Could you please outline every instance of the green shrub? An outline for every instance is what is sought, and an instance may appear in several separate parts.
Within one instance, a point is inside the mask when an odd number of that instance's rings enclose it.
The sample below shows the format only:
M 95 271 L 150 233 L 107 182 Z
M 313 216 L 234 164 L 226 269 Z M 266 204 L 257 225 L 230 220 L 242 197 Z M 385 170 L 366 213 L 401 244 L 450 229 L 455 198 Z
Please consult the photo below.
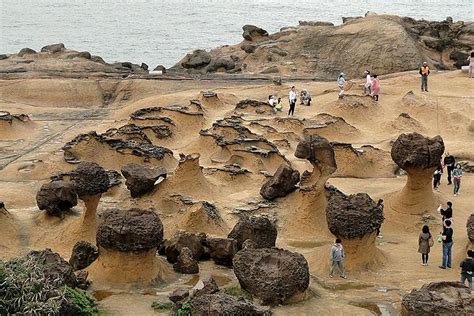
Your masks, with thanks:
M 152 307 L 155 311 L 160 312 L 168 311 L 173 309 L 174 305 L 173 303 L 164 303 L 154 302 L 152 305 Z
M 190 316 L 191 314 L 191 305 L 190 307 L 189 303 L 183 303 L 179 309 L 178 310 L 176 314 L 176 316 Z

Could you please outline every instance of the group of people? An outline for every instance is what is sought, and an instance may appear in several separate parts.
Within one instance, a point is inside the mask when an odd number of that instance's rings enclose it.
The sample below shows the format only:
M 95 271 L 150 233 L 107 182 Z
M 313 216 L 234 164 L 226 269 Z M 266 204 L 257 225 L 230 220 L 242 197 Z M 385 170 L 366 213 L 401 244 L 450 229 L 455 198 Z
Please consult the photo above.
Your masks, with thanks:
M 448 185 L 453 184 L 453 193 L 455 197 L 460 194 L 461 183 L 461 179 L 463 175 L 462 166 L 458 163 L 456 164 L 455 157 L 447 152 L 444 158 L 440 163 L 439 167 L 434 171 L 433 178 L 433 189 L 438 190 L 441 183 L 441 179 L 445 166 L 446 168 Z
M 289 93 L 289 107 L 288 116 L 294 115 L 296 105 L 299 95 L 300 103 L 302 105 L 310 106 L 312 99 L 310 93 L 306 90 L 302 90 L 301 93 L 298 93 L 295 86 L 292 87 Z M 269 95 L 268 104 L 273 107 L 275 113 L 279 111 L 283 111 L 283 105 L 280 97 L 277 98 L 273 95 Z
M 454 231 L 452 227 L 453 217 L 453 203 L 448 200 L 446 209 L 443 209 L 441 204 L 438 208 L 438 212 L 442 215 L 442 230 L 437 238 L 438 243 L 442 243 L 442 261 L 439 268 L 443 269 L 452 268 L 452 251 Z M 418 239 L 418 252 L 421 253 L 422 261 L 422 266 L 427 266 L 430 250 L 434 245 L 434 239 L 431 233 L 428 225 L 424 225 Z M 467 258 L 460 263 L 461 273 L 461 281 L 463 284 L 467 280 L 470 288 L 473 289 L 472 282 L 472 278 L 474 271 L 474 253 L 472 250 L 468 250 L 467 254 Z
M 380 82 L 377 75 L 375 74 L 371 75 L 370 71 L 366 69 L 365 73 L 366 77 L 366 82 L 364 86 L 364 94 L 371 97 L 376 101 L 380 100 L 379 99 L 380 87 Z

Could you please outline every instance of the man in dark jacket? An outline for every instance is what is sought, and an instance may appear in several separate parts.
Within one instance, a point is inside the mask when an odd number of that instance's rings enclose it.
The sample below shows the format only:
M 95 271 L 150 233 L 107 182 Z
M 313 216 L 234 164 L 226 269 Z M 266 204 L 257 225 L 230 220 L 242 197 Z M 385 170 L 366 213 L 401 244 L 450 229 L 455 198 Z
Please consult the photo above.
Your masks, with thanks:
M 460 266 L 461 268 L 461 283 L 463 283 L 464 284 L 467 279 L 469 286 L 470 289 L 474 289 L 473 286 L 472 280 L 474 272 L 474 251 L 469 249 L 467 253 L 468 257 L 461 262 Z
M 447 152 L 443 161 L 444 165 L 447 167 L 447 173 L 448 185 L 451 185 L 452 183 L 451 176 L 455 166 L 455 158 Z

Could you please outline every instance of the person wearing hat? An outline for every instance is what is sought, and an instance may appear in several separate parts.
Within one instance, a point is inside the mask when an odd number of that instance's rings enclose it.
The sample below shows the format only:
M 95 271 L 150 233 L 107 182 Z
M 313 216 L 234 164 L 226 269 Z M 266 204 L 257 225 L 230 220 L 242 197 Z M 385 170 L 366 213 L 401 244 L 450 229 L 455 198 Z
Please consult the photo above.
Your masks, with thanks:
M 424 92 L 422 91 L 428 92 L 428 77 L 430 73 L 430 70 L 428 66 L 427 62 L 423 62 L 423 66 L 421 67 L 420 68 L 419 73 L 421 76 L 421 91 Z

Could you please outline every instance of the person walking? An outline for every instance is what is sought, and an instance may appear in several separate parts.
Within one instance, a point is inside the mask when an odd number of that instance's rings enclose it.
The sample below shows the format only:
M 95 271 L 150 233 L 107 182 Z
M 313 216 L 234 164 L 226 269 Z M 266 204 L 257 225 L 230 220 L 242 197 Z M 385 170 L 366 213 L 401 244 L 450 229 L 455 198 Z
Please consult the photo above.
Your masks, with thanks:
M 436 190 L 438 190 L 441 181 L 442 169 L 440 165 L 434 172 L 433 177 L 433 188 Z
M 455 168 L 452 173 L 453 178 L 454 190 L 454 196 L 456 196 L 460 194 L 461 181 L 462 175 L 463 177 L 463 172 L 460 164 L 457 164 Z
M 430 69 L 428 66 L 427 62 L 423 62 L 423 66 L 421 67 L 420 68 L 419 73 L 421 76 L 421 91 L 424 92 L 422 91 L 428 92 L 428 77 L 430 73 Z
M 465 284 L 465 282 L 467 279 L 469 288 L 472 290 L 474 289 L 472 280 L 474 273 L 474 252 L 473 250 L 469 250 L 468 249 L 467 254 L 468 257 L 463 260 L 460 264 L 461 270 L 461 283 Z
M 451 185 L 452 183 L 451 175 L 453 170 L 454 170 L 455 164 L 455 160 L 454 156 L 449 154 L 447 151 L 443 161 L 444 164 L 447 168 L 447 175 L 448 185 Z
M 292 86 L 292 87 L 289 93 L 289 109 L 288 116 L 293 116 L 297 100 L 298 93 L 297 92 L 295 86 Z
M 371 71 L 367 70 L 363 73 L 366 75 L 366 82 L 364 86 L 364 95 L 368 96 L 369 95 L 371 94 L 371 88 L 372 82 L 370 72 Z
M 469 57 L 468 55 L 469 67 L 469 78 L 474 78 L 474 51 L 472 51 L 470 55 Z
M 443 231 L 441 234 L 442 244 L 442 264 L 438 267 L 442 269 L 451 268 L 451 254 L 453 242 L 453 230 L 451 227 L 451 221 L 449 220 L 445 220 L 444 224 Z
M 379 99 L 380 87 L 380 82 L 377 75 L 375 74 L 374 74 L 371 80 L 371 91 L 370 96 L 376 101 L 380 100 Z
M 427 267 L 428 263 L 428 259 L 430 251 L 430 248 L 434 245 L 434 241 L 427 225 L 422 226 L 422 231 L 419 236 L 418 243 L 419 246 L 418 251 L 422 256 L 422 265 Z
M 337 84 L 340 90 L 339 95 L 338 93 L 338 98 L 341 99 L 344 97 L 344 90 L 346 81 L 345 78 L 345 74 L 342 72 L 341 72 L 337 80 Z
M 384 207 L 384 201 L 383 199 L 379 199 L 377 203 L 376 207 L 381 210 L 381 211 L 383 215 Z M 378 228 L 376 232 L 377 236 L 377 238 L 383 238 L 382 234 L 381 233 L 380 228 Z
M 344 249 L 342 244 L 341 239 L 337 238 L 334 245 L 331 248 L 330 256 L 331 262 L 331 268 L 329 276 L 331 278 L 333 278 L 336 267 L 339 269 L 340 274 L 341 278 L 346 278 L 344 266 Z

